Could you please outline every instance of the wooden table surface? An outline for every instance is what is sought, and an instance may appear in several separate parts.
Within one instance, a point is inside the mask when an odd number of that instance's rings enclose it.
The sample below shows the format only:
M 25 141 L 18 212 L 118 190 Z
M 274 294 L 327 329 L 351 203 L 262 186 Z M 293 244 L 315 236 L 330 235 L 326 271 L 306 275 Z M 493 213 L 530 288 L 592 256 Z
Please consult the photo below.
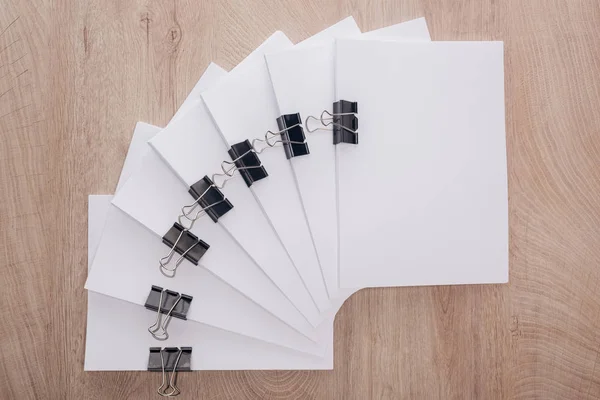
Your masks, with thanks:
M 156 399 L 157 375 L 137 372 L 83 373 L 86 314 L 87 195 L 113 193 L 136 121 L 165 125 L 211 60 L 231 69 L 276 29 L 283 30 L 295 43 L 351 14 L 364 31 L 425 15 L 434 40 L 503 40 L 505 44 L 507 130 L 510 207 L 510 284 L 495 286 L 432 287 L 362 290 L 346 302 L 335 321 L 335 371 L 313 372 L 281 371 L 200 372 L 179 375 L 185 399 L 600 399 L 600 3 L 596 0 L 415 0 L 393 1 L 162 0 L 100 1 L 0 0 L 0 298 L 3 310 L 0 326 L 0 399 Z

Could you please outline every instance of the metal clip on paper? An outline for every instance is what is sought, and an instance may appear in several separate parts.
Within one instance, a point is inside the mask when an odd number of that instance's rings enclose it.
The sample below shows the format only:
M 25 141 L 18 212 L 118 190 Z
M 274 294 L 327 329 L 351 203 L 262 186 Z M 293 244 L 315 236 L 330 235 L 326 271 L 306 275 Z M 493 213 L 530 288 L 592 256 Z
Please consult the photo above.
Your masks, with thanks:
M 277 123 L 280 130 L 281 139 L 287 159 L 295 157 L 309 154 L 309 150 L 308 146 L 302 125 L 300 114 L 296 113 L 297 114 L 291 114 L 283 115 L 277 118 Z
M 159 260 L 160 270 L 163 275 L 171 278 L 175 276 L 176 271 L 183 259 L 187 259 L 197 266 L 200 259 L 210 247 L 207 243 L 201 240 L 195 235 L 189 231 L 193 225 L 193 221 L 188 228 L 182 225 L 184 221 L 180 218 L 180 223 L 174 223 L 167 233 L 162 238 L 163 243 L 170 247 L 169 253 L 164 257 Z M 174 266 L 169 266 L 175 253 L 182 255 L 176 261 Z
M 223 161 L 221 164 L 221 168 L 223 172 L 222 176 L 227 176 L 225 183 L 238 170 L 248 187 L 249 187 L 255 182 L 265 178 L 269 175 L 260 160 L 257 153 L 249 140 L 245 140 L 245 141 L 232 145 L 228 152 L 229 155 L 233 161 Z
M 171 247 L 169 253 L 159 261 L 161 273 L 168 277 L 174 277 L 177 269 L 184 258 L 189 260 L 197 265 L 199 260 L 209 248 L 209 245 L 190 232 L 196 221 L 203 215 L 207 215 L 215 222 L 234 207 L 221 191 L 225 185 L 238 171 L 249 188 L 256 181 L 266 178 L 268 174 L 258 157 L 265 149 L 274 147 L 279 143 L 283 144 L 287 159 L 309 153 L 299 113 L 280 116 L 277 120 L 280 131 L 276 132 L 267 131 L 263 138 L 255 139 L 251 142 L 247 140 L 233 145 L 227 152 L 233 161 L 221 161 L 221 172 L 213 174 L 211 178 L 205 176 L 190 187 L 189 192 L 195 201 L 191 204 L 182 207 L 178 220 L 163 238 L 163 242 Z M 173 258 L 174 253 L 180 254 L 173 267 L 169 266 Z
M 309 153 L 299 114 L 282 115 L 276 120 L 281 131 L 275 132 L 267 131 L 263 137 L 236 143 L 227 152 L 233 161 L 222 161 L 221 166 L 221 173 L 212 174 L 212 183 L 215 189 L 222 189 L 225 185 L 234 175 L 237 170 L 249 188 L 255 182 L 267 178 L 268 174 L 258 156 L 266 149 L 274 147 L 279 143 L 283 144 L 288 159 L 292 157 Z M 195 220 L 195 217 L 189 218 L 189 206 L 182 208 L 182 215 L 188 219 Z M 223 201 L 225 197 L 221 195 L 216 201 Z M 208 176 L 203 179 L 208 181 Z
M 192 185 L 188 191 L 194 199 L 194 203 L 182 208 L 182 216 L 189 220 L 193 223 L 203 215 L 207 215 L 215 222 L 233 208 L 233 206 L 220 190 L 225 185 L 217 186 L 208 176 L 204 176 L 202 179 Z M 194 214 L 192 214 L 197 208 L 199 210 Z M 213 177 L 219 174 L 214 174 Z
M 166 347 L 161 349 L 160 347 L 151 347 L 149 350 L 149 357 L 147 370 L 153 372 L 162 372 L 162 381 L 160 386 L 158 387 L 157 392 L 160 396 L 167 397 L 174 397 L 182 393 L 176 385 L 177 372 L 187 372 L 191 371 L 191 359 L 192 347 Z M 168 375 L 170 370 L 171 375 L 169 379 Z
M 146 301 L 145 308 L 157 312 L 157 317 L 155 322 L 147 329 L 155 339 L 163 341 L 168 339 L 169 335 L 167 329 L 172 317 L 187 320 L 187 313 L 190 307 L 193 297 L 188 295 L 182 294 L 153 285 Z M 161 317 L 164 313 L 164 319 Z
M 251 143 L 251 147 L 254 153 L 260 154 L 266 149 L 275 147 L 278 144 L 282 143 L 288 159 L 296 156 L 309 154 L 308 147 L 302 126 L 301 120 L 299 114 L 288 114 L 280 116 L 277 120 L 278 126 L 280 130 L 276 132 L 267 131 L 262 138 L 253 139 Z
M 307 131 L 310 133 L 320 130 L 329 130 L 333 131 L 333 144 L 336 145 L 342 143 L 358 144 L 358 120 L 357 115 L 358 113 L 357 102 L 350 102 L 345 100 L 341 100 L 333 103 L 333 112 L 324 110 L 319 117 L 311 116 L 307 116 L 305 123 Z M 311 130 L 309 127 L 309 122 L 312 118 L 317 121 L 322 125 Z
M 210 178 L 206 176 L 191 186 L 189 192 L 194 199 L 193 203 L 182 208 L 182 213 L 178 218 L 178 222 L 174 223 L 173 227 L 163 236 L 163 243 L 167 244 L 170 248 L 169 254 L 159 260 L 160 272 L 167 277 L 174 277 L 177 269 L 184 258 L 197 265 L 200 259 L 210 247 L 207 243 L 201 240 L 190 231 L 197 220 L 203 215 L 207 215 L 215 222 L 222 216 L 234 207 L 227 199 Z M 176 261 L 174 266 L 169 266 L 175 253 L 182 255 Z

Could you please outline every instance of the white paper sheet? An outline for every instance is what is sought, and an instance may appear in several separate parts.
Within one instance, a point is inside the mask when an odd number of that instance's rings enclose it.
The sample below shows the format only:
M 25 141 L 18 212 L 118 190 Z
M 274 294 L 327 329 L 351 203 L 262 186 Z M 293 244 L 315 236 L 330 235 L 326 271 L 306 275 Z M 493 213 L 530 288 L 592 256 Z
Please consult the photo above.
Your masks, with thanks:
M 425 18 L 423 17 L 388 26 L 367 32 L 355 38 L 358 39 L 369 39 L 367 40 L 389 39 L 395 41 L 430 41 L 431 39 Z
M 323 273 L 306 217 L 304 208 L 296 186 L 291 164 L 287 159 L 281 146 L 262 152 L 259 157 L 268 172 L 268 177 L 253 184 L 250 189 L 279 236 L 317 306 L 321 312 L 327 311 L 331 304 Z M 263 136 L 269 131 L 278 132 L 276 120 L 280 115 L 272 89 L 266 62 L 262 59 L 244 63 L 202 94 L 205 103 L 219 130 L 228 146 L 245 140 Z M 358 31 L 353 18 L 348 18 L 303 42 L 301 46 L 310 46 Z
M 226 71 L 221 67 L 216 64 L 211 62 L 199 80 L 188 95 L 171 120 L 170 123 L 176 120 L 193 108 L 194 103 L 201 98 L 201 93 L 209 87 L 210 83 L 218 81 L 222 77 L 226 75 Z M 142 151 L 145 151 L 145 148 L 141 148 Z
M 340 283 L 342 287 L 502 283 L 508 280 L 508 221 L 506 156 L 504 110 L 503 47 L 501 42 L 401 42 L 340 39 L 336 43 L 336 98 L 358 102 L 359 145 L 338 144 L 340 240 Z
M 221 190 L 234 207 L 216 223 L 221 227 L 238 243 L 306 318 L 314 325 L 318 325 L 323 318 L 316 306 L 278 237 L 240 176 L 236 176 Z M 157 232 L 164 230 L 164 224 L 173 219 L 179 214 L 183 204 L 190 204 L 191 198 L 185 189 L 203 177 L 189 179 L 186 186 L 158 159 L 156 154 L 148 154 L 151 168 L 145 168 L 147 172 L 139 175 L 133 191 L 114 201 L 119 207 Z M 197 109 L 181 118 L 165 130 L 165 137 L 170 137 L 169 132 L 195 132 L 197 143 L 190 143 L 189 148 L 194 148 L 197 154 L 191 160 L 196 166 L 185 170 L 193 174 L 217 172 L 221 161 L 225 159 L 226 149 L 210 118 L 203 103 L 198 103 Z M 168 187 L 168 191 L 153 191 L 145 207 L 153 210 L 142 210 L 134 204 L 140 200 L 147 198 L 152 187 L 149 183 L 156 180 L 159 175 L 161 185 Z M 215 225 L 209 218 L 203 218 L 196 222 L 193 232 L 203 236 L 208 225 Z M 261 291 L 252 281 L 240 282 L 250 287 L 242 292 Z M 211 251 L 217 248 L 211 245 Z
M 116 188 L 116 193 L 123 186 L 132 174 L 138 170 L 147 151 L 147 146 L 145 145 L 150 139 L 156 135 L 160 128 L 141 122 L 138 122 L 135 127 L 128 151 L 127 155 L 124 161 L 123 167 Z
M 292 158 L 291 162 L 298 187 L 326 281 L 329 295 L 338 295 L 338 243 L 335 154 L 331 130 L 322 130 L 312 133 L 307 133 L 305 125 L 310 152 L 309 156 Z M 281 114 L 290 114 L 299 112 L 304 121 L 310 115 L 318 117 L 324 109 L 330 111 L 335 97 L 334 82 L 334 38 L 317 46 L 295 48 L 275 53 L 267 54 L 266 58 L 273 87 Z M 364 37 L 388 37 L 400 40 L 430 40 L 425 19 L 421 18 L 366 33 Z M 360 36 L 360 30 L 356 27 L 346 31 L 346 36 Z M 309 122 L 309 128 L 320 127 L 319 123 L 314 121 Z
M 145 370 L 147 366 L 148 350 L 150 346 L 193 346 L 192 369 L 197 370 L 297 369 L 333 369 L 333 312 L 337 312 L 344 299 L 340 300 L 319 330 L 319 340 L 326 349 L 324 358 L 316 357 L 215 328 L 198 322 L 173 320 L 169 327 L 170 338 L 164 342 L 156 342 L 145 330 L 153 321 L 153 313 L 136 304 L 88 291 L 88 321 L 86 333 L 86 343 L 85 370 Z M 89 196 L 88 268 L 94 258 L 100 244 L 101 234 L 107 237 L 115 237 L 117 242 L 127 242 L 120 236 L 129 234 L 143 241 L 140 237 L 151 234 L 140 226 L 115 229 L 105 220 L 113 207 L 110 203 L 112 196 Z M 135 158 L 144 144 L 139 138 L 145 137 L 151 128 L 158 129 L 143 123 L 145 129 L 134 134 L 126 162 L 131 168 L 123 169 L 119 182 L 126 181 L 136 167 Z M 265 323 L 253 307 L 245 308 L 253 302 L 246 299 L 244 308 L 253 324 Z M 118 357 L 106 349 L 116 347 L 127 350 L 118 353 Z M 223 312 L 231 318 L 237 318 L 234 308 Z M 145 265 L 145 260 L 132 260 L 132 264 Z M 233 293 L 233 298 L 227 298 L 227 303 L 239 296 Z M 98 268 L 107 264 L 97 263 Z M 208 275 L 208 282 L 213 279 Z
M 195 300 L 188 314 L 188 319 L 314 354 L 322 354 L 324 346 L 312 342 L 319 338 L 319 331 L 308 322 L 246 254 L 217 224 L 210 224 L 204 229 L 213 229 L 205 232 L 218 247 L 201 259 L 201 266 L 181 265 L 175 278 L 168 278 L 159 273 L 157 260 L 164 255 L 165 250 L 160 237 L 118 209 L 113 206 L 110 211 L 102 240 L 86 285 L 87 289 L 143 306 L 152 284 L 193 296 Z M 161 177 L 144 162 L 144 168 L 133 174 L 124 186 L 123 190 L 138 182 L 140 171 L 152 171 L 151 177 Z M 243 286 L 252 297 L 242 295 L 223 280 L 222 275 L 239 287 Z M 149 157 L 157 157 L 149 148 Z M 155 166 L 164 166 L 157 158 Z M 145 124 L 145 129 L 156 128 Z M 163 181 L 154 179 L 150 183 Z M 147 187 L 155 187 L 148 183 Z
M 88 371 L 117 370 L 147 370 L 149 346 L 192 346 L 192 370 L 239 370 L 262 369 L 333 369 L 333 315 L 325 322 L 321 340 L 328 345 L 324 358 L 309 355 L 222 330 L 193 321 L 178 323 L 175 319 L 169 327 L 170 338 L 164 342 L 157 342 L 145 331 L 153 321 L 149 311 L 138 305 L 94 292 L 88 291 L 88 314 L 86 336 L 86 348 L 84 369 Z M 110 206 L 111 196 L 89 196 L 88 239 L 88 266 L 90 266 L 102 235 L 102 231 Z M 108 349 L 122 349 L 116 353 Z
M 102 242 L 86 287 L 95 291 L 142 305 L 150 289 L 143 286 L 155 284 L 191 295 L 202 302 L 207 292 L 201 288 L 205 285 L 210 286 L 217 276 L 227 278 L 235 284 L 248 289 L 245 295 L 305 336 L 313 340 L 318 338 L 318 332 L 286 298 L 263 272 L 252 262 L 244 251 L 220 229 L 220 225 L 211 223 L 204 228 L 203 233 L 209 234 L 214 243 L 225 243 L 209 253 L 200 261 L 206 262 L 216 270 L 216 274 L 210 274 L 203 268 L 188 263 L 179 267 L 177 277 L 171 280 L 159 273 L 157 261 L 168 248 L 161 243 L 160 238 L 116 209 L 111 212 L 111 234 L 107 234 Z M 123 192 L 132 189 L 135 193 L 138 182 L 142 182 L 140 193 L 144 194 L 138 201 L 142 208 L 141 216 L 159 214 L 163 203 L 158 203 L 158 211 L 146 207 L 150 204 L 156 204 L 148 199 L 173 199 L 173 197 L 158 196 L 151 192 L 146 195 L 144 190 L 148 188 L 177 193 L 189 200 L 181 184 L 151 150 L 147 145 L 139 141 L 139 137 L 148 138 L 157 132 L 158 128 L 141 123 L 137 127 L 130 151 L 131 158 L 139 159 L 139 146 L 146 148 L 147 155 L 144 167 L 137 170 L 122 188 Z M 258 327 L 246 327 L 243 316 L 237 321 L 221 321 L 221 316 L 193 307 L 190 311 L 189 318 L 246 334 L 256 336 Z M 288 346 L 318 353 L 323 350 L 323 346 L 317 346 L 301 337 L 294 341 L 295 335 L 293 331 L 288 339 L 285 335 L 275 339 L 287 342 Z M 174 197 L 175 204 L 181 204 L 182 198 Z M 132 168 L 124 168 L 124 174 L 131 173 Z M 222 285 L 220 281 L 214 284 L 220 289 Z M 115 276 L 120 278 L 115 284 Z M 131 164 L 128 157 L 126 165 Z M 236 329 L 236 323 L 242 324 Z
M 276 234 L 241 178 L 236 177 L 221 190 L 235 207 L 216 222 L 205 216 L 195 223 L 192 232 L 211 246 L 199 262 L 205 267 L 284 321 L 307 334 L 310 328 L 295 315 L 289 315 L 285 302 L 274 301 L 271 295 L 273 288 L 266 287 L 275 284 L 308 321 L 308 325 L 317 326 L 324 318 L 314 303 Z M 161 238 L 177 219 L 183 205 L 192 203 L 193 199 L 187 192 L 187 187 L 211 172 L 216 172 L 223 157 L 228 157 L 223 142 L 202 102 L 196 101 L 193 110 L 172 123 L 164 130 L 167 143 L 175 143 L 170 134 L 187 128 L 203 138 L 198 143 L 176 144 L 182 151 L 181 157 L 190 157 L 198 162 L 190 171 L 203 174 L 188 184 L 182 183 L 156 153 L 148 150 L 140 170 L 130 178 L 113 200 L 114 204 Z M 278 42 L 288 40 L 277 33 L 266 41 L 270 43 L 260 48 L 275 49 Z M 193 267 L 188 261 L 184 261 L 177 271 Z M 185 152 L 191 145 L 196 150 L 190 155 Z M 161 245 L 161 251 L 167 252 L 169 247 Z M 246 252 L 242 261 L 242 249 Z M 255 58 L 257 50 L 250 57 Z

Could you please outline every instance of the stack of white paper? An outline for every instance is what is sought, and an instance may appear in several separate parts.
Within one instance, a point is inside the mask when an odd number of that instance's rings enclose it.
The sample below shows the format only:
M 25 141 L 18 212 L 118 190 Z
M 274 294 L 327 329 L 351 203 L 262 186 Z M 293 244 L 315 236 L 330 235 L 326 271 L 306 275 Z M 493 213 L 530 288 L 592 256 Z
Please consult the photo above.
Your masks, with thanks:
M 89 197 L 88 321 L 85 370 L 148 370 L 150 347 L 192 347 L 189 366 L 167 358 L 160 361 L 166 370 L 289 369 L 333 369 L 333 320 L 344 301 L 360 287 L 500 283 L 508 281 L 508 221 L 503 79 L 503 47 L 501 42 L 431 42 L 424 18 L 362 34 L 351 16 L 295 46 L 282 32 L 276 32 L 229 73 L 212 63 L 165 129 L 138 122 L 115 195 Z M 356 113 L 336 113 L 333 105 L 341 101 L 357 103 Z M 334 144 L 334 134 L 357 139 Z M 122 349 L 117 358 L 105 349 L 117 345 Z M 149 296 L 153 286 L 165 289 L 161 296 Z M 242 155 L 228 152 L 248 145 Z M 159 318 L 154 335 L 148 331 Z

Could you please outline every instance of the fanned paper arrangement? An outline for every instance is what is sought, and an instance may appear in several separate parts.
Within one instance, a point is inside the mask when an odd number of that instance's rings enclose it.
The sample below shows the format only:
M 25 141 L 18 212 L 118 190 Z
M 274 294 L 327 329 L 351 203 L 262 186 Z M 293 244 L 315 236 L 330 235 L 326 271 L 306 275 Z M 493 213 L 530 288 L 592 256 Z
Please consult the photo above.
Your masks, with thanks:
M 431 42 L 424 18 L 362 34 L 351 16 L 295 46 L 281 31 L 270 37 L 229 73 L 212 63 L 169 124 L 163 129 L 138 122 L 115 195 L 89 197 L 89 234 L 88 319 L 85 370 L 149 370 L 163 373 L 158 393 L 164 396 L 177 396 L 176 372 L 194 370 L 333 369 L 333 323 L 336 312 L 351 294 L 363 287 L 500 283 L 508 281 L 508 217 L 504 101 L 503 46 L 501 42 Z M 105 349 L 117 344 L 124 350 L 116 357 Z

